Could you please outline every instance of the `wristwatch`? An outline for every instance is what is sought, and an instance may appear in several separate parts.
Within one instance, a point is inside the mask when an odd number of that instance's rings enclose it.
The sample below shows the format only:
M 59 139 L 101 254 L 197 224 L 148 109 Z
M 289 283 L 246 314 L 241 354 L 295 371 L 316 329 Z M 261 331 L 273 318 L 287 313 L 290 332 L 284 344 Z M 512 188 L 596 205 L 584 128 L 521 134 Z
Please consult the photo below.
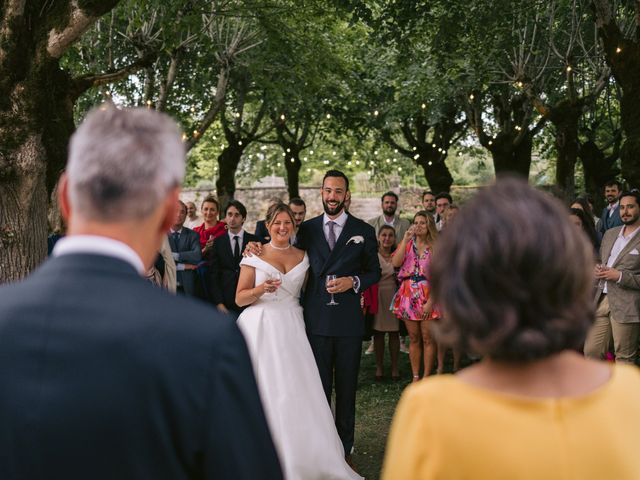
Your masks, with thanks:
M 353 285 L 353 289 L 355 293 L 358 293 L 360 288 L 360 280 L 358 276 L 350 276 L 351 281 L 352 279 Z

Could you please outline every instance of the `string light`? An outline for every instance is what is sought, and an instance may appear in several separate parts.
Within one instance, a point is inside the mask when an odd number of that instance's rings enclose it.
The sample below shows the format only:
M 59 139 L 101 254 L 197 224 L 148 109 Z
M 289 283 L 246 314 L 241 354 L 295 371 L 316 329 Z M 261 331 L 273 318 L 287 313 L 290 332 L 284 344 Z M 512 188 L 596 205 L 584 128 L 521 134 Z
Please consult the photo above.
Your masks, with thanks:
M 433 145 L 432 143 L 432 148 L 436 149 L 435 148 L 437 147 L 435 143 Z
M 522 88 L 523 86 L 524 85 L 522 81 L 518 81 L 517 83 L 516 81 L 516 85 L 518 88 Z
M 314 150 L 310 150 L 310 155 L 313 155 L 314 154 Z
M 617 54 L 621 53 L 622 49 L 621 47 L 617 47 L 615 51 Z
M 413 157 L 416 161 L 420 156 L 420 154 L 417 154 Z
M 291 163 L 294 163 L 294 159 L 293 156 L 290 160 Z
M 147 100 L 146 105 L 147 103 L 147 108 L 151 108 L 152 104 L 152 101 L 151 100 Z
M 281 113 L 280 120 L 284 121 L 285 119 L 286 118 L 284 114 L 282 114 Z
M 424 109 L 425 109 L 427 105 L 424 103 L 422 103 L 421 108 Z
M 493 142 L 490 140 L 488 143 L 489 146 L 491 146 Z
M 182 135 L 182 139 L 184 142 L 187 138 L 187 137 L 186 133 L 183 133 Z
M 303 157 L 303 161 L 306 162 L 308 161 L 308 157 L 304 156 L 306 157 Z
M 373 115 L 377 117 L 379 115 L 379 111 L 377 110 L 376 109 L 373 113 Z
M 243 142 L 242 141 L 238 141 L 238 145 L 241 146 L 242 146 Z
M 327 119 L 330 119 L 331 117 L 330 113 L 329 115 L 328 113 L 326 116 Z
M 358 160 L 356 160 L 355 163 L 356 165 L 360 165 L 360 161 Z
M 416 149 L 418 148 L 414 146 L 412 149 L 414 151 L 418 150 Z
M 287 147 L 286 152 L 290 153 L 292 151 L 290 150 L 292 149 L 288 148 Z
M 472 101 L 473 101 L 475 97 L 474 98 L 474 94 L 470 94 L 469 96 L 469 100 Z
M 428 164 L 430 167 L 432 165 L 432 161 L 429 161 Z
M 374 155 L 376 155 L 376 156 L 380 153 L 377 151 L 378 150 L 374 151 Z
M 335 152 L 334 150 L 332 153 L 333 156 L 336 156 L 337 154 L 336 150 Z
M 200 136 L 199 135 L 199 134 L 198 130 L 194 130 L 193 132 L 193 136 L 196 137 Z
M 566 67 L 566 71 L 569 72 L 573 71 L 572 70 L 572 68 L 570 65 Z
M 236 118 L 240 118 L 241 114 L 238 112 L 235 114 Z

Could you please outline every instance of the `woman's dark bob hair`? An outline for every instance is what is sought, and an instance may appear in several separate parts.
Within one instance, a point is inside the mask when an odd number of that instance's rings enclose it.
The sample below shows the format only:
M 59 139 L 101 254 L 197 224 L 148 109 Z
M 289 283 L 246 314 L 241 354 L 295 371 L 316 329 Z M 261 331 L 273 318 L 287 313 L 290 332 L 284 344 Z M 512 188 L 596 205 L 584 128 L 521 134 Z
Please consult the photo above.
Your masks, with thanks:
M 524 180 L 502 177 L 494 185 L 483 190 L 461 211 L 456 219 L 437 241 L 438 254 L 433 258 L 431 274 L 435 298 L 444 311 L 443 319 L 436 325 L 436 335 L 443 342 L 495 360 L 515 362 L 526 362 L 541 359 L 563 350 L 580 348 L 593 319 L 593 267 L 595 262 L 593 248 L 579 230 L 566 219 L 566 207 L 550 196 L 531 187 Z

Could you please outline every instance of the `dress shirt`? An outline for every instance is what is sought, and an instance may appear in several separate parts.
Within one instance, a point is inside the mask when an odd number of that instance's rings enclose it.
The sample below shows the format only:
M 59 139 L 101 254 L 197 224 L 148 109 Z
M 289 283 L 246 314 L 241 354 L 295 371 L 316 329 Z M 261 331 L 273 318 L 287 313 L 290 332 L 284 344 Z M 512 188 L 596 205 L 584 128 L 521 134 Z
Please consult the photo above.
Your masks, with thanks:
M 627 227 L 626 224 L 620 231 L 613 246 L 606 264 L 610 269 L 616 261 L 619 255 L 629 242 L 638 232 L 640 228 L 637 228 L 627 236 L 624 235 Z M 607 280 L 603 288 L 603 293 L 607 293 Z M 622 275 L 622 271 L 617 281 L 620 282 Z
M 242 246 L 244 235 L 244 230 L 242 229 L 237 233 L 235 234 L 228 230 L 228 234 L 230 241 L 232 251 L 233 251 L 234 245 L 234 237 L 238 235 L 239 239 L 240 249 Z
M 172 256 L 174 260 L 176 263 L 176 270 L 179 271 L 184 271 L 185 267 L 184 263 L 179 262 L 179 257 L 180 253 L 178 252 L 172 252 Z M 171 228 L 170 231 L 170 235 L 175 235 L 173 234 L 177 233 L 179 238 L 182 233 L 183 228 L 178 229 L 180 230 L 175 230 Z
M 613 204 L 611 204 L 607 205 L 608 215 L 610 218 L 613 214 L 614 210 L 618 207 L 619 203 L 619 201 L 617 201 Z
M 347 213 L 343 210 L 341 214 L 336 218 L 332 220 L 327 214 L 323 214 L 323 229 L 325 236 L 328 242 L 329 234 L 329 227 L 328 222 L 331 221 L 335 222 L 334 230 L 336 241 L 338 240 L 346 222 L 348 218 Z
M 328 222 L 332 221 L 336 224 L 333 227 L 336 240 L 336 244 L 340 236 L 346 222 L 348 218 L 348 214 L 343 210 L 341 214 L 336 218 L 332 220 L 325 212 L 323 215 L 323 231 L 328 243 L 329 233 L 329 226 Z M 360 280 L 358 276 L 351 277 L 353 284 L 353 289 L 355 293 L 359 293 L 360 284 Z
M 138 254 L 128 245 L 118 240 L 102 236 L 92 235 L 71 235 L 60 239 L 56 244 L 52 252 L 53 257 L 71 254 L 94 254 L 103 256 L 112 257 L 122 260 L 133 266 L 140 275 L 145 275 L 146 270 L 142 261 Z
M 235 244 L 235 242 L 234 237 L 238 237 L 239 248 L 240 258 L 242 258 L 242 247 L 243 243 L 244 231 L 242 228 L 238 233 L 234 234 L 229 230 L 228 233 L 232 254 L 234 254 Z

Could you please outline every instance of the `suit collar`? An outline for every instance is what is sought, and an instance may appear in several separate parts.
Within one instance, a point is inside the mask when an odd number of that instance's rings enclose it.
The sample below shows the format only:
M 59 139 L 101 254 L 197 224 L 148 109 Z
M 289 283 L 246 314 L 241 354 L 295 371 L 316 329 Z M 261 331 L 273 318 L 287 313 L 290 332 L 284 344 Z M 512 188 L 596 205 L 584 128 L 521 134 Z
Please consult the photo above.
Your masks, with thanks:
M 354 232 L 353 232 L 356 222 L 353 216 L 347 215 L 346 221 L 340 235 L 336 241 L 336 244 L 333 250 L 329 250 L 328 244 L 324 235 L 324 230 L 322 233 L 322 240 L 326 248 L 327 256 L 322 269 L 322 272 L 326 271 L 329 266 L 335 264 L 336 260 L 340 257 L 341 253 Z
M 115 258 L 127 262 L 141 274 L 145 273 L 144 265 L 138 254 L 128 245 L 112 238 L 94 235 L 72 235 L 62 238 L 57 242 L 51 255 L 55 257 L 73 254 L 93 254 Z

